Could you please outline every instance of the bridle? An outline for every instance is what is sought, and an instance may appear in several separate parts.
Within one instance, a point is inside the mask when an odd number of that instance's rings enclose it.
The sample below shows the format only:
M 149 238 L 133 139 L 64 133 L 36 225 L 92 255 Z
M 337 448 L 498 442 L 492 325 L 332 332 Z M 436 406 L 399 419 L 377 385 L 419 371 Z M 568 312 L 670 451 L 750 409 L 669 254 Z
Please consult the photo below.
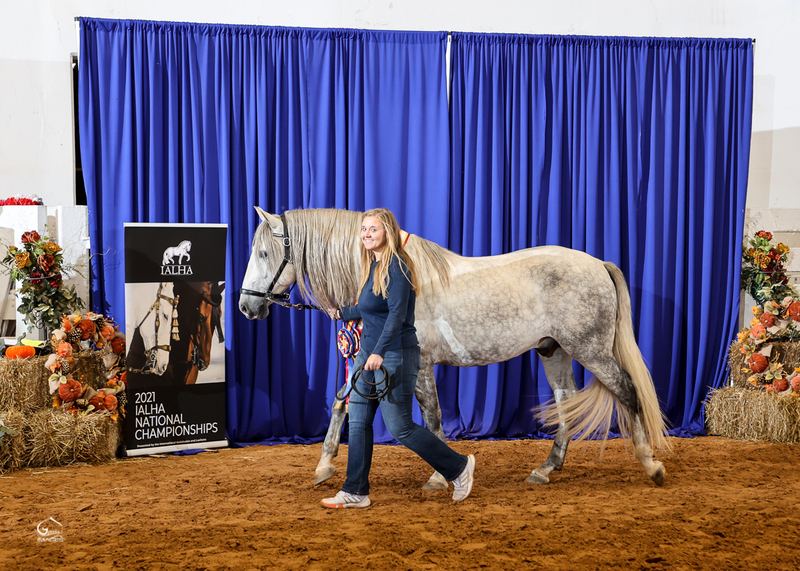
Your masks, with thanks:
M 242 288 L 239 295 L 247 295 L 264 298 L 267 303 L 275 303 L 284 307 L 296 308 L 301 310 L 306 309 L 322 309 L 316 305 L 300 304 L 296 304 L 289 302 L 290 292 L 291 288 L 285 292 L 275 293 L 273 291 L 287 264 L 292 263 L 290 250 L 291 244 L 285 215 L 281 215 L 283 230 L 283 234 L 277 234 L 273 232 L 274 237 L 282 238 L 284 249 L 284 257 L 274 277 L 271 282 L 267 292 L 263 292 Z
M 173 323 L 176 318 L 174 313 L 179 301 L 179 297 L 169 297 L 161 293 L 163 288 L 163 283 L 160 283 L 154 303 L 151 305 L 149 310 L 135 329 L 139 330 L 151 313 L 155 312 L 154 326 L 155 338 L 155 344 L 149 349 L 145 350 L 146 363 L 144 367 L 140 369 L 130 369 L 131 372 L 145 374 L 154 374 L 156 370 L 157 356 L 157 351 L 171 352 L 171 345 L 158 345 L 158 335 L 161 324 L 161 319 L 160 310 L 161 300 L 165 300 L 172 306 L 173 312 Z

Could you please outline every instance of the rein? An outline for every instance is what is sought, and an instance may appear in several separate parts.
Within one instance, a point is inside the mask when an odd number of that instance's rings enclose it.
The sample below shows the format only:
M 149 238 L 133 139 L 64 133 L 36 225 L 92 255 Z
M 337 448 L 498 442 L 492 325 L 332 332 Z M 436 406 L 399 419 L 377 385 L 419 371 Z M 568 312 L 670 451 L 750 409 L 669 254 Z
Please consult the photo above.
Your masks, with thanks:
M 239 295 L 247 295 L 264 298 L 269 303 L 275 303 L 284 307 L 302 310 L 307 309 L 313 309 L 322 310 L 318 306 L 306 304 L 297 304 L 289 302 L 291 288 L 285 292 L 279 293 L 272 293 L 286 265 L 292 263 L 290 249 L 291 244 L 289 236 L 285 214 L 281 214 L 281 218 L 283 227 L 283 234 L 273 234 L 274 237 L 283 238 L 284 253 L 284 257 L 267 291 L 263 292 L 242 288 Z

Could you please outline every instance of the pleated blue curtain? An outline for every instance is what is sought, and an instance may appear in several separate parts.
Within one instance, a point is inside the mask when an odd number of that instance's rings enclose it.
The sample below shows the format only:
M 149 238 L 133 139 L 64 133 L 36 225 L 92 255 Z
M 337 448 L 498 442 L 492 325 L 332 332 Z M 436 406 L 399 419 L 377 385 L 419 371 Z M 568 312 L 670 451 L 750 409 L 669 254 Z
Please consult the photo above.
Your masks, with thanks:
M 748 171 L 752 107 L 753 46 L 751 40 L 610 38 L 453 33 L 452 38 L 451 91 L 451 186 L 448 248 L 465 255 L 493 255 L 532 246 L 555 244 L 578 249 L 618 265 L 628 278 L 639 345 L 652 372 L 659 397 L 676 434 L 703 433 L 702 404 L 709 389 L 724 382 L 727 349 L 735 334 L 739 303 L 740 250 Z M 533 352 L 508 362 L 480 369 L 441 368 L 437 373 L 447 435 L 469 437 L 537 435 L 540 428 L 529 410 L 552 396 L 537 357 Z M 580 366 L 574 367 L 579 387 L 589 378 Z
M 337 207 L 361 210 L 378 206 L 390 207 L 407 230 L 443 244 L 448 237 L 441 215 L 448 205 L 449 134 L 445 72 L 446 33 L 303 29 L 94 19 L 80 21 L 79 120 L 82 159 L 89 206 L 93 257 L 92 309 L 124 321 L 124 222 L 221 222 L 229 224 L 225 311 L 228 393 L 228 437 L 239 442 L 319 440 L 325 434 L 335 390 L 337 361 L 332 321 L 321 314 L 274 308 L 265 321 L 249 322 L 235 306 L 258 220 L 254 205 L 279 214 L 287 209 Z M 378 424 L 376 438 L 388 442 L 388 432 Z

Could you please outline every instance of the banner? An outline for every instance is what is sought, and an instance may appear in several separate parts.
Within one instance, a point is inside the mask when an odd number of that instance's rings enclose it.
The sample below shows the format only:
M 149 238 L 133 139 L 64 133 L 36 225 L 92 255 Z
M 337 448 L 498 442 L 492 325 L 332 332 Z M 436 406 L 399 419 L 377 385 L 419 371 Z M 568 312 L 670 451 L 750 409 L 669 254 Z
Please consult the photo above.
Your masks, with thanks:
M 125 425 L 127 455 L 132 456 L 200 448 L 223 447 L 228 445 L 225 435 L 225 399 L 224 290 L 227 224 L 151 224 L 125 223 L 125 277 L 128 401 Z

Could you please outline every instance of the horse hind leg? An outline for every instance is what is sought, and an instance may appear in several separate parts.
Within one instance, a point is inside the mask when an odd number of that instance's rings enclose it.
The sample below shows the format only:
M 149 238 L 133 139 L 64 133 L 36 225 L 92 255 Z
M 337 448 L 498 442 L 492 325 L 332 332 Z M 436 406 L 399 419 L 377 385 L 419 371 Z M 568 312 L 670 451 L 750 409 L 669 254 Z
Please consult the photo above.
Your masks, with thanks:
M 642 465 L 646 473 L 656 485 L 661 486 L 665 483 L 666 471 L 661 461 L 655 460 L 649 437 L 643 421 L 643 410 L 645 406 L 659 408 L 652 383 L 646 370 L 639 373 L 642 377 L 639 390 L 631 376 L 613 357 L 610 356 L 602 361 L 598 360 L 582 362 L 587 369 L 591 370 L 602 384 L 607 393 L 617 400 L 617 423 L 621 434 L 629 431 L 634 450 L 634 455 Z M 657 441 L 663 439 L 663 420 L 660 425 L 651 429 L 652 435 Z M 659 410 L 653 414 L 661 415 Z
M 418 376 L 415 394 L 426 425 L 441 441 L 447 442 L 441 423 L 441 412 L 435 380 L 433 363 L 423 359 Z M 449 489 L 449 484 L 440 473 L 435 472 L 423 486 L 423 490 L 445 490 Z
M 547 379 L 553 391 L 556 404 L 560 403 L 574 395 L 577 390 L 572 367 L 572 358 L 550 338 L 548 342 L 542 343 L 537 350 L 543 363 Z M 558 471 L 562 469 L 570 439 L 569 427 L 563 422 L 559 422 L 559 426 L 549 455 L 543 464 L 531 472 L 526 481 L 535 484 L 546 484 L 550 482 L 549 476 L 553 470 Z

